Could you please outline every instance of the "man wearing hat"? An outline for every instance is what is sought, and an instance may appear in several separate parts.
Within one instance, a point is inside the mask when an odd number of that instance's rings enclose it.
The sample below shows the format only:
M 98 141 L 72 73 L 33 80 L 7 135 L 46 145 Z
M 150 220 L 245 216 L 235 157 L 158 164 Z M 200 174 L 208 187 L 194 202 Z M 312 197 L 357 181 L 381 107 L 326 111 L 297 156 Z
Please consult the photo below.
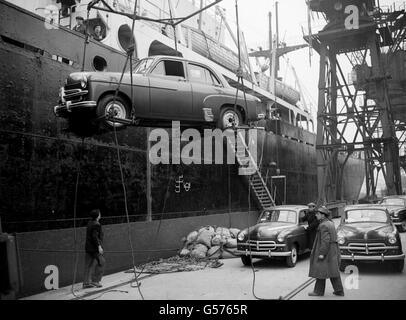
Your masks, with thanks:
M 317 212 L 315 203 L 312 202 L 306 205 L 309 207 L 309 208 L 306 214 L 306 215 L 303 219 L 303 221 L 307 221 L 308 223 L 307 231 L 309 248 L 312 248 L 316 236 L 318 225 L 319 227 L 319 222 L 317 218 L 316 217 L 316 212 Z
M 77 24 L 74 26 L 73 30 L 83 34 L 86 34 L 86 27 L 84 23 L 84 18 L 80 16 L 77 16 L 76 19 Z
M 329 218 L 330 211 L 324 206 L 318 209 L 316 213 L 316 217 L 319 221 L 319 225 L 310 258 L 310 262 L 309 277 L 317 278 L 313 292 L 309 293 L 309 296 L 324 296 L 326 280 L 328 277 L 332 284 L 334 290 L 333 294 L 339 296 L 344 296 L 344 291 L 340 277 L 339 266 L 341 257 L 337 240 L 337 235 L 334 223 Z

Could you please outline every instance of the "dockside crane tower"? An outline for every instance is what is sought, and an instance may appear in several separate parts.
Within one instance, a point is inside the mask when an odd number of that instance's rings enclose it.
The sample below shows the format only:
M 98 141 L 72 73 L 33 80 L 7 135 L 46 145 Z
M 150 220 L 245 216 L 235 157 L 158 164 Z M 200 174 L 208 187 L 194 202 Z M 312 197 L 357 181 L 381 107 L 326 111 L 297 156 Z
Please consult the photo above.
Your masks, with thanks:
M 406 57 L 405 53 L 406 17 L 404 8 L 383 8 L 374 0 L 310 0 L 306 2 L 312 11 L 324 16 L 328 24 L 317 34 L 305 36 L 305 40 L 319 53 L 320 57 L 317 127 L 317 157 L 319 202 L 326 203 L 342 199 L 342 179 L 343 169 L 349 157 L 364 151 L 367 195 L 370 199 L 375 197 L 377 178 L 381 170 L 385 179 L 388 194 L 398 194 L 402 192 L 401 184 L 398 135 L 403 133 L 406 116 Z M 345 154 L 345 159 L 342 163 L 338 161 L 339 153 Z M 348 67 L 352 68 L 351 73 L 344 69 Z

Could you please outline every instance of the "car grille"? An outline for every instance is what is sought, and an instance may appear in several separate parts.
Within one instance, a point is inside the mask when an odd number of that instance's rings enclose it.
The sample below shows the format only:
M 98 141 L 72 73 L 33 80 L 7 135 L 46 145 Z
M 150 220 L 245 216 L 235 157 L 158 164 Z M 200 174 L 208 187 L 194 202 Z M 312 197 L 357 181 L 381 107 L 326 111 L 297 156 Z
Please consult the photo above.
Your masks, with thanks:
M 348 246 L 349 247 L 348 251 L 351 253 L 365 255 L 379 255 L 385 253 L 387 250 L 387 246 L 383 243 L 349 243 Z
M 68 102 L 68 101 L 73 103 L 82 101 L 84 96 L 88 94 L 88 90 L 83 90 L 78 88 L 74 89 L 65 89 L 63 86 L 60 90 L 59 97 L 60 95 L 61 102 L 65 103 Z
M 260 241 L 250 240 L 244 243 L 240 243 L 239 245 L 245 247 L 243 248 L 254 252 L 257 251 L 267 251 L 274 250 L 277 248 L 276 243 L 275 241 Z

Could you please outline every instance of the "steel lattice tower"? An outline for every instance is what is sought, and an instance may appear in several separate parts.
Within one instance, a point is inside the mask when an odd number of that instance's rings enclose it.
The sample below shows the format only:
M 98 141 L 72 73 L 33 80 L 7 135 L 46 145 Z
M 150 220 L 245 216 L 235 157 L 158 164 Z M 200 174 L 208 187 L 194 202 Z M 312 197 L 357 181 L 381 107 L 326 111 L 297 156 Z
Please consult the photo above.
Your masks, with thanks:
M 307 2 L 312 11 L 323 14 L 328 23 L 323 30 L 314 35 L 309 35 L 304 38 L 320 55 L 317 140 L 317 155 L 319 202 L 324 203 L 342 199 L 342 177 L 345 164 L 354 153 L 363 152 L 365 159 L 365 167 L 367 194 L 369 198 L 375 197 L 377 177 L 381 170 L 386 182 L 387 194 L 398 194 L 402 192 L 400 171 L 399 148 L 399 133 L 403 138 L 406 119 L 406 56 L 404 48 L 406 31 L 406 17 L 404 8 L 384 11 L 372 0 L 312 0 Z M 352 65 L 351 80 L 344 71 L 344 64 Z M 360 22 L 355 25 L 349 14 L 356 15 Z M 339 152 L 344 156 L 344 161 L 338 161 Z M 396 66 L 403 64 L 402 71 Z

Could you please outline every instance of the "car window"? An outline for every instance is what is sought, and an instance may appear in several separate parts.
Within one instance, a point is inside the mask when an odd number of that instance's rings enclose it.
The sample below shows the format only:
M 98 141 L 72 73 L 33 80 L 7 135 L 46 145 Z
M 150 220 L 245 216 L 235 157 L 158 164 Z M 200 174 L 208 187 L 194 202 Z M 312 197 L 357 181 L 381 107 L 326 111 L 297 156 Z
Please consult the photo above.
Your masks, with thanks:
M 165 66 L 163 61 L 160 61 L 156 66 L 151 73 L 153 74 L 160 75 L 166 75 Z
M 213 84 L 216 85 L 221 85 L 221 83 L 215 75 L 210 71 L 209 71 L 212 81 Z
M 403 199 L 389 198 L 387 199 L 383 199 L 381 202 L 381 204 L 386 205 L 403 206 L 405 206 L 404 200 Z
M 185 78 L 185 74 L 183 64 L 183 62 L 179 61 L 167 60 L 163 60 L 158 63 L 155 67 L 151 73 L 152 74 L 166 76 L 172 76 Z
M 134 73 L 138 74 L 137 73 L 141 74 L 146 72 L 147 70 L 151 65 L 153 61 L 153 59 L 149 58 L 145 59 L 141 59 L 134 67 L 133 72 Z
M 191 82 L 204 83 L 204 84 L 213 85 L 221 85 L 220 81 L 217 78 L 211 71 L 204 67 L 193 64 L 188 64 L 188 68 L 189 78 Z
M 350 210 L 345 212 L 345 217 L 344 222 L 347 223 L 372 222 L 378 222 L 383 223 L 388 221 L 388 217 L 386 211 L 382 210 L 375 209 L 358 209 L 354 210 Z
M 299 214 L 299 223 L 302 224 L 306 223 L 307 222 L 303 219 L 305 219 L 307 210 L 301 210 Z
M 260 217 L 258 222 L 279 222 L 296 223 L 297 215 L 298 214 L 294 211 L 288 210 L 271 210 L 267 211 L 264 211 Z

